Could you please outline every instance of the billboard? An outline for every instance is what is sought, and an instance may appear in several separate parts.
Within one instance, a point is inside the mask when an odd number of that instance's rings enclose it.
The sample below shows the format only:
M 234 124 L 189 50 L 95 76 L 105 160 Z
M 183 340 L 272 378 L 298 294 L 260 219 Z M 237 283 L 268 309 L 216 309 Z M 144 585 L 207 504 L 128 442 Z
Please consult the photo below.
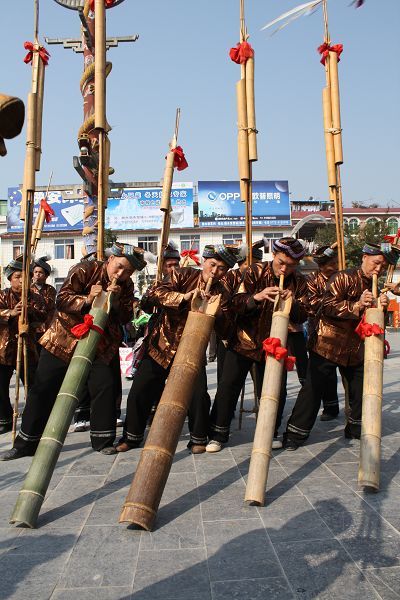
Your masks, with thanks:
M 161 193 L 161 187 L 151 187 L 147 188 L 124 188 L 116 191 L 108 201 L 105 218 L 105 227 L 116 230 L 134 230 L 161 229 L 162 219 L 162 212 L 160 211 Z M 68 190 L 50 191 L 48 195 L 48 203 L 56 213 L 49 224 L 45 223 L 45 231 L 58 231 L 81 230 L 83 226 L 83 207 L 82 186 L 77 186 Z M 193 182 L 178 182 L 173 184 L 171 192 L 171 229 L 193 227 Z M 8 190 L 7 232 L 23 232 L 24 223 L 19 219 L 22 195 L 18 187 L 13 187 Z M 44 192 L 36 192 L 34 204 L 34 220 L 39 209 L 40 201 L 44 196 Z
M 47 201 L 55 213 L 50 223 L 45 223 L 45 231 L 81 230 L 83 226 L 83 207 L 82 186 L 77 186 L 68 190 L 56 191 L 50 191 L 47 197 Z M 7 232 L 23 232 L 24 223 L 19 219 L 22 196 L 20 188 L 16 187 L 10 187 L 8 191 L 7 224 Z M 44 192 L 35 192 L 33 217 L 34 221 L 39 210 L 41 199 L 45 196 Z
M 139 230 L 161 229 L 162 221 L 162 212 L 160 211 L 161 187 L 147 188 L 125 188 L 120 190 L 120 196 L 109 198 L 105 222 L 106 228 L 120 230 L 141 229 Z M 173 184 L 171 192 L 171 229 L 193 227 L 193 182 L 178 182 Z
M 200 227 L 242 227 L 245 223 L 245 206 L 240 199 L 240 188 L 239 181 L 198 181 L 198 200 L 199 222 Z M 253 213 L 252 226 L 290 226 L 290 210 L 288 181 L 254 181 L 252 185 Z

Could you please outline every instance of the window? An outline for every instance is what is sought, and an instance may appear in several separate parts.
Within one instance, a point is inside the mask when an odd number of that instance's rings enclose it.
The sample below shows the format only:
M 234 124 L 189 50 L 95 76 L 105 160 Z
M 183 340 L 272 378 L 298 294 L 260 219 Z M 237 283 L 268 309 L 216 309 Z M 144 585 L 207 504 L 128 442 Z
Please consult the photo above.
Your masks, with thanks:
M 20 243 L 22 242 L 17 241 L 13 241 L 13 259 L 15 260 L 17 257 L 22 255 L 23 253 L 23 244 Z
M 283 232 L 266 232 L 265 234 L 264 232 L 264 237 L 271 239 L 279 239 L 285 237 Z
M 353 232 L 358 228 L 359 224 L 359 220 L 356 218 L 350 218 L 348 222 L 348 226 L 349 232 Z
M 397 232 L 399 228 L 398 219 L 393 217 L 387 220 L 388 234 L 393 235 L 395 235 Z
M 60 240 L 55 240 L 54 245 L 54 259 L 75 259 L 74 252 L 74 239 L 58 239 Z
M 144 250 L 148 252 L 151 252 L 152 254 L 157 255 L 158 251 L 158 236 L 139 236 L 138 239 L 138 246 Z
M 222 239 L 222 243 L 225 245 L 236 245 L 242 243 L 242 234 L 238 233 L 233 233 L 231 234 L 223 234 Z
M 376 225 L 381 221 L 377 218 L 373 217 L 366 219 L 366 223 L 369 225 Z
M 64 278 L 56 277 L 54 280 L 54 286 L 56 289 L 57 295 L 60 290 L 61 287 L 65 280 Z
M 187 234 L 185 235 L 181 235 L 180 237 L 181 251 L 193 249 L 198 251 L 200 246 L 200 236 L 199 234 L 189 235 L 191 234 Z

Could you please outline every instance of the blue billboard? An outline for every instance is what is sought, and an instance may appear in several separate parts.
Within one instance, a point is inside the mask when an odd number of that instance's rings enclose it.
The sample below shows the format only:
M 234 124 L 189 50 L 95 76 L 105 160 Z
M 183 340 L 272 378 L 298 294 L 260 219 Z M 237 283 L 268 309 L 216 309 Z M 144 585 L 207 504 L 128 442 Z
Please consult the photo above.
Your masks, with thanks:
M 163 214 L 160 210 L 161 196 L 161 187 L 150 188 L 124 188 L 117 192 L 117 197 L 108 198 L 105 224 L 106 228 L 117 230 L 134 230 L 161 229 Z M 177 182 L 172 185 L 171 196 L 171 229 L 193 227 L 193 182 Z
M 74 189 L 58 191 L 50 191 L 47 196 L 47 202 L 55 212 L 50 223 L 45 223 L 44 227 L 46 231 L 80 230 L 83 226 L 83 199 L 81 190 L 83 186 L 76 186 L 80 192 Z M 25 224 L 20 219 L 20 210 L 22 195 L 20 188 L 16 187 L 8 188 L 7 232 L 22 232 Z M 34 199 L 33 221 L 35 219 L 40 207 L 40 202 L 45 196 L 45 192 L 35 192 Z
M 199 223 L 200 227 L 242 227 L 245 223 L 245 204 L 241 202 L 239 181 L 198 181 L 198 201 Z M 288 181 L 253 181 L 252 188 L 253 226 L 290 226 L 290 210 Z

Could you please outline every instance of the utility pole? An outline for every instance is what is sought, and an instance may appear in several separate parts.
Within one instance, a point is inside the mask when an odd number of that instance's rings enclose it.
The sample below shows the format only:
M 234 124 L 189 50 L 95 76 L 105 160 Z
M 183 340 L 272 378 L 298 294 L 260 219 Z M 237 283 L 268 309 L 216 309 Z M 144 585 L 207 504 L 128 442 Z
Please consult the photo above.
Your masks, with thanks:
M 45 37 L 47 45 L 62 44 L 65 49 L 71 49 L 77 53 L 83 53 L 84 70 L 80 83 L 80 87 L 83 99 L 83 122 L 78 133 L 79 156 L 73 156 L 73 166 L 83 181 L 85 195 L 84 202 L 83 236 L 84 240 L 83 255 L 96 252 L 99 259 L 103 259 L 104 245 L 104 215 L 109 187 L 108 179 L 113 170 L 109 165 L 110 143 L 107 135 L 111 129 L 105 118 L 105 79 L 111 71 L 112 64 L 105 61 L 106 51 L 113 47 L 117 47 L 119 43 L 134 42 L 138 41 L 139 35 L 105 38 L 106 10 L 121 4 L 125 0 L 55 0 L 62 7 L 77 11 L 81 24 L 81 38 L 51 39 Z M 103 118 L 96 117 L 96 106 L 99 113 L 99 98 L 101 94 Z M 97 53 L 98 65 L 94 64 Z M 98 15 L 97 24 L 95 21 L 96 11 Z M 96 87 L 98 91 L 96 100 Z

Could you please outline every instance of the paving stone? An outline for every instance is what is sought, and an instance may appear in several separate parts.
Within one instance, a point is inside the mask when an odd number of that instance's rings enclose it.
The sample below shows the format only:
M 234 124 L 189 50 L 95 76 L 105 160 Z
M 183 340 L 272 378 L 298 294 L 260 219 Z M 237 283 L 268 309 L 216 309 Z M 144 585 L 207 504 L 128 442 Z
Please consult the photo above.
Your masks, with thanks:
M 1 587 L 1 598 L 24 600 L 31 598 L 45 599 L 50 597 L 59 579 L 67 558 L 63 555 L 57 555 L 57 549 L 53 555 L 39 553 L 33 554 L 27 554 L 21 557 L 21 555 L 8 553 L 0 557 Z
M 250 579 L 239 581 L 220 581 L 212 582 L 212 594 L 213 600 L 242 600 L 246 599 L 257 600 L 291 600 L 295 597 L 290 588 L 285 577 L 270 578 L 260 578 L 254 580 Z
M 244 484 L 234 483 L 221 489 L 217 486 L 209 485 L 204 485 L 199 488 L 199 492 L 201 503 L 201 508 L 204 521 L 234 520 L 239 519 L 254 518 L 255 511 L 255 507 L 247 506 L 244 502 L 245 489 Z
M 56 588 L 51 597 L 51 600 L 77 600 L 78 597 L 81 600 L 130 600 L 132 591 L 130 587 L 119 587 L 93 588 L 84 588 L 66 589 Z
M 400 567 L 388 568 L 370 569 L 364 572 L 367 579 L 378 593 L 382 600 L 398 600 L 400 597 Z
M 87 526 L 83 531 L 72 553 L 67 566 L 60 580 L 60 587 L 68 588 L 85 587 L 130 586 L 133 580 L 137 559 L 140 537 L 140 532 L 129 530 L 123 526 Z

